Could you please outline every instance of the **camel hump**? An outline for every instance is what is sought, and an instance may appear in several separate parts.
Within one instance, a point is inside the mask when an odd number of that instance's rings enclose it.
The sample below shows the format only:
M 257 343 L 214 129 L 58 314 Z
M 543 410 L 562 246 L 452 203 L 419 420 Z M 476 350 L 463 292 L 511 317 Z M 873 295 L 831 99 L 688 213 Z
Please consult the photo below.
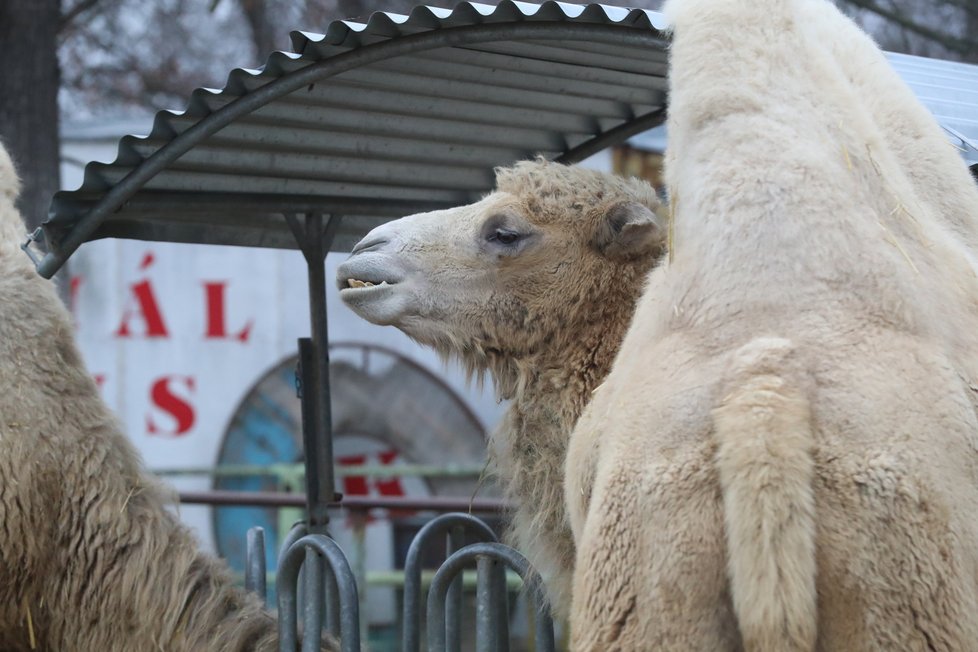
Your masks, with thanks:
M 718 446 L 717 463 L 723 497 L 728 556 L 728 571 L 732 597 L 745 648 L 749 652 L 800 652 L 813 650 L 816 637 L 815 540 L 815 505 L 812 485 L 814 465 L 812 454 L 814 443 L 809 402 L 801 388 L 791 382 L 794 347 L 790 341 L 779 338 L 757 338 L 735 352 L 726 381 L 726 393 L 719 406 L 713 410 L 714 430 Z
M 786 18 L 793 18 L 797 0 L 754 0 L 748 3 L 741 0 L 666 0 L 661 9 L 671 29 L 682 28 L 687 24 L 694 23 L 702 24 L 712 21 L 734 23 L 739 27 L 746 27 L 751 29 L 758 25 L 768 26 Z

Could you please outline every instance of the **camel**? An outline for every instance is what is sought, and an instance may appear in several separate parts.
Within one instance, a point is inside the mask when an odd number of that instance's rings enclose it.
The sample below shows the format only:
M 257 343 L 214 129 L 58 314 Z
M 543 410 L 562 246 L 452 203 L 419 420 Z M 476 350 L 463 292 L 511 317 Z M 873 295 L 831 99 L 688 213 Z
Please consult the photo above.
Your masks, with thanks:
M 536 159 L 496 170 L 496 191 L 471 205 L 405 217 L 378 227 L 364 237 L 336 272 L 342 301 L 372 323 L 396 326 L 418 342 L 459 360 L 475 375 L 488 372 L 501 399 L 511 399 L 511 405 L 492 438 L 491 453 L 508 495 L 516 504 L 511 538 L 543 576 L 555 614 L 567 615 L 574 549 L 564 506 L 562 475 L 567 442 L 577 418 L 608 370 L 631 316 L 645 276 L 663 251 L 665 234 L 655 191 L 646 183 Z
M 50 282 L 40 277 L 20 248 L 26 229 L 14 205 L 20 186 L 9 156 L 0 146 L 0 650 L 52 650 L 61 652 L 107 650 L 225 651 L 278 651 L 276 621 L 263 610 L 258 597 L 235 586 L 224 562 L 200 551 L 192 533 L 166 508 L 176 499 L 145 470 L 135 450 L 118 426 L 86 370 L 73 339 L 71 320 Z
M 974 262 L 978 191 L 932 121 L 891 73 L 882 74 L 875 46 L 823 0 L 670 0 L 665 10 L 674 28 L 670 65 L 670 137 L 665 167 L 673 214 L 670 260 L 652 271 L 611 371 L 580 418 L 569 443 L 566 472 L 567 509 L 577 547 L 571 619 L 573 650 L 686 650 L 769 651 L 978 649 L 978 419 L 978 283 Z

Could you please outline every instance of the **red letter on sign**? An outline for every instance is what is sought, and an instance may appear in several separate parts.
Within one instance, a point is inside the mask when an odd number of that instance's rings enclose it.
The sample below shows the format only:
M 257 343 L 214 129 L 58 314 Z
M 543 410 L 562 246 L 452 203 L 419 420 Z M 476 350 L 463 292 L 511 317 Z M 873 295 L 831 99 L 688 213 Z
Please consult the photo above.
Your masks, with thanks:
M 168 333 L 152 288 L 149 280 L 144 280 L 129 287 L 136 299 L 138 306 L 134 309 L 131 302 L 125 312 L 119 327 L 115 333 L 117 337 L 126 337 L 130 336 L 129 320 L 137 313 L 142 316 L 146 326 L 145 337 L 167 337 Z M 147 268 L 153 263 L 153 253 L 146 253 L 140 267 L 141 271 Z
M 374 482 L 381 496 L 404 496 L 405 492 L 402 486 L 400 477 L 392 477 L 387 479 L 378 479 Z M 398 452 L 394 450 L 389 450 L 379 453 L 379 458 L 382 465 L 392 465 L 398 456 Z
M 69 310 L 72 315 L 76 331 L 78 327 L 77 320 L 77 311 L 78 295 L 83 279 L 82 275 L 74 275 L 70 277 L 69 288 Z
M 205 337 L 211 339 L 223 339 L 232 337 L 242 342 L 247 342 L 252 325 L 250 321 L 237 333 L 229 336 L 226 330 L 224 292 L 228 282 L 204 282 L 207 320 Z
M 193 377 L 187 376 L 163 376 L 152 384 L 150 392 L 153 405 L 166 414 L 176 423 L 172 430 L 164 430 L 153 420 L 151 415 L 146 415 L 147 432 L 151 435 L 170 437 L 178 437 L 184 435 L 193 427 L 195 420 L 195 414 L 193 408 L 188 401 L 188 397 L 181 397 L 174 393 L 172 388 L 174 383 L 179 383 L 185 386 L 188 395 L 194 391 L 195 385 Z
M 366 496 L 370 494 L 365 476 L 344 476 L 342 480 L 343 486 L 344 495 Z M 337 458 L 338 464 L 342 466 L 363 466 L 366 462 L 366 455 L 353 455 L 349 456 L 342 456 Z

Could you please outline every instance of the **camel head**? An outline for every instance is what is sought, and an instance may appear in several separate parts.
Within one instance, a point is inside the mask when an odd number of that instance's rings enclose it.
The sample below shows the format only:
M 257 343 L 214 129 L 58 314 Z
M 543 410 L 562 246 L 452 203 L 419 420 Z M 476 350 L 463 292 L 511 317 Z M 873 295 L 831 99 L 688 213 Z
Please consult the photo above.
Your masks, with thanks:
M 497 189 L 478 202 L 455 208 L 413 215 L 384 224 L 366 235 L 336 272 L 342 300 L 363 318 L 377 324 L 396 326 L 414 339 L 447 355 L 456 355 L 474 371 L 491 370 L 499 382 L 500 367 L 519 365 L 550 351 L 559 355 L 575 337 L 593 329 L 626 302 L 628 321 L 646 275 L 664 249 L 665 229 L 655 210 L 659 205 L 654 190 L 644 182 L 538 160 L 496 170 Z

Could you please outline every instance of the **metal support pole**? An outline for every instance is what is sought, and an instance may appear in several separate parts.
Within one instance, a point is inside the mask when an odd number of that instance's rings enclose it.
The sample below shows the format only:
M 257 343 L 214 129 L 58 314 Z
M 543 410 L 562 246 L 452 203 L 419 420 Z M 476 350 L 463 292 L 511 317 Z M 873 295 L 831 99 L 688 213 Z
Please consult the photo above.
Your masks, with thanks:
M 306 476 L 307 532 L 326 536 L 329 520 L 328 505 L 338 499 L 334 492 L 334 479 L 326 295 L 325 258 L 340 221 L 339 217 L 331 216 L 325 219 L 322 214 L 307 214 L 302 222 L 294 215 L 286 215 L 286 219 L 306 260 L 308 277 L 311 338 L 300 338 L 298 342 L 300 369 L 303 430 Z M 324 621 L 331 633 L 336 634 L 340 626 L 340 607 L 335 575 L 324 571 L 322 560 L 310 549 L 304 565 L 305 599 L 304 609 L 306 626 L 318 633 Z
M 328 334 L 326 298 L 325 257 L 340 220 L 338 216 L 325 217 L 320 214 L 307 214 L 302 222 L 295 215 L 287 215 L 286 219 L 307 262 L 311 337 L 298 340 L 302 380 L 303 418 L 304 422 L 303 433 L 306 469 L 308 528 L 311 533 L 325 534 L 329 520 L 328 504 L 334 501 L 334 480 L 329 372 Z

